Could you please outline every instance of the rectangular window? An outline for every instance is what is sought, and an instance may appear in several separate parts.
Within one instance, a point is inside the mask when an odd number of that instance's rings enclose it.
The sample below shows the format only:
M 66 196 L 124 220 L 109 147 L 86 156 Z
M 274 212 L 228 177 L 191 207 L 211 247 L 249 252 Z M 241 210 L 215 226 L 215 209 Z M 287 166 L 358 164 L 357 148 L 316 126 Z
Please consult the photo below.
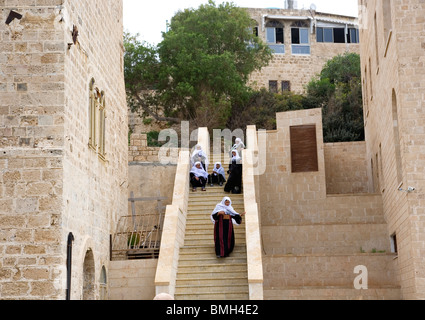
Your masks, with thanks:
M 89 120 L 89 147 L 98 154 L 99 158 L 105 161 L 106 151 L 105 145 L 106 139 L 106 121 L 105 100 L 105 96 L 104 92 L 95 87 L 95 80 L 91 79 L 89 87 L 90 92 L 89 99 L 89 108 L 88 112 Z
M 354 28 L 350 28 L 349 30 L 348 37 L 348 43 L 359 43 L 359 30 Z
M 291 31 L 292 40 L 292 44 L 309 44 L 309 30 L 306 28 L 292 28 Z
M 325 28 L 324 31 L 324 42 L 331 43 L 333 43 L 334 42 L 333 37 L 333 29 L 331 28 Z
M 90 90 L 89 113 L 89 147 L 94 150 L 97 148 L 96 137 L 97 132 L 96 127 L 97 119 L 96 115 L 97 115 L 96 109 L 97 103 L 97 94 L 98 96 L 97 90 L 91 87 Z
M 305 54 L 309 55 L 310 53 L 309 36 L 309 29 L 307 28 L 293 28 L 291 29 L 292 47 L 292 54 Z
M 344 43 L 346 42 L 345 37 L 345 28 L 335 28 L 333 29 L 334 37 L 334 43 Z
M 269 46 L 273 51 L 276 54 L 284 54 L 285 52 L 284 39 L 284 29 L 282 28 L 266 28 L 266 34 L 267 42 Z
M 318 28 L 320 27 L 316 28 L 316 41 L 319 42 L 324 42 L 324 32 L 323 28 Z
M 346 28 L 327 28 L 317 27 L 316 30 L 316 38 L 317 42 L 326 43 L 359 43 L 359 30 L 355 28 L 348 28 L 348 34 L 346 35 Z
M 273 93 L 278 93 L 278 81 L 269 81 L 269 91 Z
M 391 237 L 390 239 L 391 241 L 391 252 L 394 253 L 398 254 L 398 250 L 397 237 L 395 232 Z
M 103 160 L 105 160 L 106 153 L 105 146 L 105 136 L 106 126 L 105 128 L 106 121 L 105 106 L 104 101 L 103 103 L 100 107 L 99 112 L 99 149 L 98 147 L 99 157 Z
M 276 44 L 283 44 L 284 42 L 284 33 L 283 28 L 266 28 L 266 31 L 267 43 Z
M 291 88 L 290 81 L 282 81 L 281 86 L 282 93 L 283 92 L 290 92 L 291 90 Z
M 304 125 L 302 126 L 296 126 L 290 127 L 291 153 L 292 173 L 313 172 L 319 171 L 318 162 L 317 139 L 316 129 L 316 125 Z
M 276 43 L 275 34 L 275 28 L 266 28 L 266 33 L 267 43 Z

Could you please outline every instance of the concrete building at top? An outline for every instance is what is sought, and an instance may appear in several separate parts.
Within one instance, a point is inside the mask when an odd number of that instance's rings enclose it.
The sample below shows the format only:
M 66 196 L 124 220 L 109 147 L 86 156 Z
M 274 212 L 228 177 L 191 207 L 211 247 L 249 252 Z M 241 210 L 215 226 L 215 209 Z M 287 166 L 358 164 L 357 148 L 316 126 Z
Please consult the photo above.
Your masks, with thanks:
M 325 13 L 316 10 L 320 9 L 313 6 L 308 10 L 296 8 L 292 1 L 288 1 L 285 9 L 271 8 L 247 8 L 250 15 L 256 23 L 255 32 L 263 41 L 267 43 L 274 52 L 274 56 L 270 64 L 259 71 L 252 74 L 251 79 L 252 86 L 256 88 L 266 88 L 273 92 L 280 93 L 286 91 L 300 93 L 304 92 L 305 87 L 315 75 L 319 74 L 326 62 L 337 55 L 349 52 L 359 53 L 359 27 L 358 18 Z

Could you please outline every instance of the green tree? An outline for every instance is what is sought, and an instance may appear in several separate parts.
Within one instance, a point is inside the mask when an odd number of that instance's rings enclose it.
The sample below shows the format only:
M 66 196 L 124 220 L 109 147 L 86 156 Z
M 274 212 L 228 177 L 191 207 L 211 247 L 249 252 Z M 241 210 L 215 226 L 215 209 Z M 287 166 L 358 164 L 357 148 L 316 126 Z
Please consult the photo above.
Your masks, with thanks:
M 133 112 L 141 111 L 145 117 L 149 116 L 154 118 L 158 121 L 176 121 L 179 119 L 166 117 L 157 105 L 157 99 L 155 93 L 157 89 L 160 78 L 161 64 L 158 56 L 156 47 L 148 43 L 139 40 L 137 35 L 132 35 L 128 33 L 124 33 L 124 46 L 125 50 L 124 61 L 124 72 L 128 104 Z
M 321 107 L 323 110 L 323 122 L 324 138 L 325 142 L 361 141 L 365 139 L 364 130 L 363 104 L 361 80 L 361 71 L 360 56 L 355 53 L 347 53 L 343 55 L 339 55 L 328 61 L 318 78 L 314 79 L 308 84 L 305 102 L 305 108 L 314 108 Z
M 217 6 L 212 0 L 207 5 L 202 5 L 197 9 L 187 9 L 179 12 L 172 18 L 168 32 L 163 34 L 163 40 L 155 51 L 130 37 L 126 47 L 127 67 L 126 71 L 127 91 L 136 108 L 137 105 L 157 120 L 173 121 L 186 120 L 193 120 L 196 126 L 224 127 L 230 115 L 233 102 L 248 94 L 250 90 L 247 84 L 250 74 L 268 64 L 272 57 L 270 48 L 253 34 L 253 22 L 246 10 L 227 2 Z M 142 68 L 145 73 L 143 76 L 137 74 Z M 152 106 L 162 106 L 160 111 Z

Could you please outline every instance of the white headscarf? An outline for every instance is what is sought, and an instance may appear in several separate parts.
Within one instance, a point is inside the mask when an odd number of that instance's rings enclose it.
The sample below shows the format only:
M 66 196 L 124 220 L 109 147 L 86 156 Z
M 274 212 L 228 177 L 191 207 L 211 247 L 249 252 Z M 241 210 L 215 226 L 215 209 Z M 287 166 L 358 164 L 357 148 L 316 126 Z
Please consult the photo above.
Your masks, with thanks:
M 209 163 L 207 155 L 202 149 L 202 146 L 200 145 L 196 145 L 191 157 L 191 161 L 193 165 L 194 164 L 198 161 L 200 157 L 204 163 L 206 167 L 207 170 L 208 168 Z
M 233 150 L 231 151 L 232 153 L 232 157 L 231 161 L 234 162 L 232 161 L 236 160 L 238 164 L 239 162 L 240 164 L 241 158 L 238 151 L 237 150 Z M 233 156 L 233 152 L 237 153 L 235 154 L 237 155 Z
M 207 156 L 206 153 L 202 150 L 202 146 L 200 145 L 196 145 L 194 150 L 192 154 L 192 159 L 196 157 L 196 158 L 200 157 L 201 158 L 205 158 L 206 160 Z
M 206 179 L 208 179 L 208 174 L 203 167 L 201 163 L 202 162 L 196 162 L 194 166 L 192 168 L 190 172 L 191 173 L 193 173 L 197 178 L 202 177 Z M 197 168 L 197 165 L 200 165 L 201 168 Z
M 214 221 L 213 215 L 219 212 L 225 212 L 226 215 L 229 215 L 233 217 L 237 215 L 240 216 L 240 214 L 236 212 L 232 206 L 232 202 L 230 198 L 229 197 L 225 197 L 219 204 L 217 204 L 214 210 L 211 215 L 211 219 L 214 224 L 215 224 L 215 219 Z M 239 225 L 234 219 L 232 219 L 233 223 L 234 224 Z M 225 202 L 228 201 L 230 202 L 229 206 L 226 206 Z
M 215 162 L 214 169 L 213 171 L 221 175 L 225 178 L 225 171 L 220 162 L 217 162 L 216 164 Z M 220 165 L 220 168 L 218 169 L 217 170 L 217 165 Z
M 234 144 L 233 149 L 237 149 L 242 148 L 244 149 L 245 147 L 244 143 L 243 143 L 241 138 L 237 138 L 235 141 L 235 146 Z

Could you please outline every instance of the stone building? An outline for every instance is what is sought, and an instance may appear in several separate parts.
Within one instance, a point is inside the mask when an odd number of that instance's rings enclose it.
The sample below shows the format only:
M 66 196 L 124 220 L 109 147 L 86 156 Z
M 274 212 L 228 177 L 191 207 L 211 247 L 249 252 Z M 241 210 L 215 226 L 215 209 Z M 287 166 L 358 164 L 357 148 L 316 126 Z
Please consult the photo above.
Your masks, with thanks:
M 0 1 L 0 173 L 0 299 L 99 299 L 107 297 L 109 259 L 109 237 L 114 232 L 118 218 L 127 212 L 128 146 L 128 118 L 123 73 L 123 38 L 122 1 L 110 0 Z
M 357 37 L 356 19 L 296 10 L 252 9 L 251 14 L 258 23 L 258 34 L 268 40 L 276 52 L 272 65 L 252 77 L 257 85 L 285 90 L 300 91 L 326 60 L 347 50 L 361 51 L 363 79 L 366 142 L 324 144 L 320 109 L 304 110 L 277 114 L 277 129 L 263 135 L 253 126 L 247 129 L 245 159 L 251 160 L 257 154 L 267 154 L 259 163 L 265 168 L 263 174 L 254 177 L 255 167 L 249 160 L 244 163 L 244 200 L 237 203 L 247 211 L 246 228 L 238 231 L 238 237 L 246 233 L 246 244 L 238 243 L 236 262 L 231 259 L 217 262 L 209 250 L 212 234 L 207 228 L 211 206 L 221 194 L 218 188 L 206 191 L 208 202 L 190 192 L 186 178 L 190 169 L 187 149 L 176 156 L 177 165 L 160 163 L 160 150 L 146 148 L 146 135 L 134 135 L 128 148 L 128 119 L 123 76 L 122 1 L 108 0 L 78 1 L 43 1 L 43 6 L 0 0 L 0 133 L 0 299 L 152 299 L 157 292 L 176 292 L 176 284 L 192 291 L 213 287 L 206 279 L 189 279 L 195 263 L 219 264 L 247 272 L 234 286 L 218 285 L 215 289 L 226 295 L 228 290 L 241 287 L 245 296 L 263 299 L 425 299 L 424 276 L 424 114 L 424 28 L 425 4 L 420 0 L 361 0 L 360 46 L 351 40 Z M 160 190 L 167 206 L 158 259 L 110 261 L 113 241 L 121 217 L 132 215 L 128 203 L 129 191 L 137 192 L 136 197 Z M 202 249 L 202 258 L 182 252 L 183 267 L 190 269 L 178 279 L 180 251 L 184 246 L 188 249 Z M 356 289 L 355 280 L 358 266 L 368 271 L 368 285 Z M 208 130 L 202 129 L 194 136 L 208 152 L 210 145 Z M 190 245 L 185 244 L 186 229 L 197 232 Z M 208 242 L 206 246 L 197 248 L 193 241 Z M 206 211 L 204 219 L 197 215 L 201 209 Z M 188 224 L 195 220 L 199 230 Z
M 251 8 L 247 9 L 250 15 L 257 25 L 254 31 L 275 53 L 270 64 L 251 76 L 252 86 L 258 88 L 264 87 L 276 92 L 292 91 L 298 93 L 304 93 L 304 88 L 314 76 L 320 73 L 325 63 L 337 55 L 347 52 L 359 53 L 359 27 L 357 18 L 317 12 L 313 10 L 299 10 L 288 7 L 288 9 L 279 9 L 275 8 L 265 9 Z
M 425 3 L 419 0 L 406 1 L 400 0 L 362 0 L 358 2 L 362 9 L 361 28 L 361 53 L 363 80 L 367 160 L 369 164 L 368 173 L 370 180 L 370 188 L 382 195 L 385 218 L 388 224 L 388 238 L 391 238 L 392 250 L 397 253 L 397 261 L 403 298 L 408 299 L 425 299 L 425 248 L 424 228 L 425 206 L 424 194 L 425 182 L 425 117 L 424 113 L 425 107 Z

